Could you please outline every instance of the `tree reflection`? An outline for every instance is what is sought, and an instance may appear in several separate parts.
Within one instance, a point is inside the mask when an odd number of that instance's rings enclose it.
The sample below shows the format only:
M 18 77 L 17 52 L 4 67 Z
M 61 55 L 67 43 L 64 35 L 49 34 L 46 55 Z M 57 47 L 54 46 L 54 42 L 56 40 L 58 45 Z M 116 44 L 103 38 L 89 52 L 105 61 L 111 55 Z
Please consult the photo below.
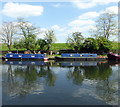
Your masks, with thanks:
M 98 64 L 98 66 L 75 66 L 71 67 L 74 69 L 70 69 L 68 73 L 67 72 L 67 77 L 69 80 L 73 80 L 73 84 L 74 83 L 78 85 L 80 84 L 85 80 L 83 79 L 96 80 L 107 80 L 110 76 L 112 72 L 112 70 L 108 64 L 109 63 L 105 63 L 103 64 Z
M 7 85 L 3 87 L 7 93 L 11 96 L 24 96 L 30 93 L 31 94 L 39 94 L 44 92 L 44 85 L 50 86 L 54 86 L 57 79 L 57 77 L 54 71 L 52 70 L 54 69 L 52 66 L 57 66 L 58 68 L 58 65 L 53 64 L 51 67 L 50 65 L 45 65 L 40 66 L 34 65 L 19 65 L 15 66 L 13 65 L 9 65 L 8 70 L 7 77 L 8 75 L 7 80 L 4 81 L 4 85 Z M 72 81 L 73 84 L 81 86 L 82 85 L 87 81 L 87 83 L 84 87 L 87 85 L 88 85 L 88 90 L 90 86 L 90 90 L 94 88 L 95 92 L 92 93 L 98 96 L 96 97 L 98 97 L 107 102 L 110 104 L 111 103 L 116 102 L 117 96 L 117 92 L 118 90 L 116 84 L 117 84 L 117 80 L 113 79 L 111 79 L 111 76 L 113 72 L 112 68 L 110 64 L 106 62 L 107 63 L 98 63 L 97 65 L 91 66 L 85 65 L 79 66 L 79 62 L 77 62 L 77 66 L 75 66 L 75 63 L 70 66 L 65 66 L 69 64 L 67 63 L 66 65 L 64 61 L 65 67 L 64 65 L 64 69 L 66 74 L 67 79 L 71 81 Z M 92 84 L 94 85 L 89 85 L 89 83 Z M 62 65 L 61 67 L 63 67 Z M 65 78 L 64 80 L 66 80 Z
M 45 81 L 46 81 L 46 85 L 50 86 L 54 86 L 55 84 L 55 82 L 57 78 L 54 72 L 51 70 L 49 65 L 45 67 L 41 67 L 39 72 L 38 75 L 40 77 L 44 77 Z
M 118 99 L 118 88 L 114 86 L 118 84 L 114 82 L 109 80 L 109 79 L 106 80 L 101 80 L 97 82 L 96 89 L 96 93 L 99 97 L 103 99 L 110 104 L 112 104 L 116 105 L 116 102 L 119 102 L 117 101 Z
M 117 94 L 118 96 L 117 80 L 111 80 L 110 78 L 112 74 L 112 69 L 110 65 L 108 64 L 110 63 L 105 62 L 107 63 L 98 63 L 98 65 L 96 66 L 75 66 L 71 67 L 74 69 L 70 69 L 68 73 L 67 72 L 67 77 L 68 79 L 73 81 L 74 84 L 78 85 L 82 84 L 82 83 L 84 80 L 85 79 L 91 80 L 91 83 L 93 79 L 94 80 L 96 84 L 95 85 L 96 89 L 96 93 L 99 97 L 105 101 L 110 104 L 113 103 L 117 102 L 118 97 Z
M 104 63 L 104 64 L 97 65 L 99 66 L 99 72 L 100 78 L 98 82 L 97 83 L 96 88 L 96 92 L 99 96 L 100 97 L 110 104 L 113 103 L 111 104 L 116 104 L 114 103 L 119 101 L 117 101 L 118 99 L 118 87 L 117 89 L 118 85 L 118 80 L 114 80 L 110 79 L 110 77 L 112 74 L 112 69 L 108 63 Z
M 84 79 L 84 75 L 81 73 L 83 72 L 80 67 L 75 66 L 73 69 L 73 71 L 70 70 L 67 74 L 67 78 L 70 80 L 73 80 L 73 83 L 77 85 L 83 84 L 82 83 Z
M 42 93 L 42 92 L 44 89 L 43 85 L 45 85 L 45 84 L 50 86 L 54 86 L 56 80 L 56 76 L 52 71 L 48 65 L 48 67 L 40 66 L 30 65 L 24 66 L 24 67 L 19 65 L 16 67 L 12 68 L 12 65 L 9 65 L 8 70 L 8 82 L 5 83 L 9 85 L 6 85 L 5 88 L 7 89 L 4 89 L 8 91 L 6 92 L 11 96 L 24 96 L 28 94 L 29 93 L 33 94 L 35 92 Z
M 109 63 L 104 63 L 102 64 L 98 64 L 98 66 L 87 66 L 81 67 L 84 71 L 84 75 L 86 79 L 95 80 L 105 80 L 109 78 L 112 72 L 112 70 L 108 64 Z

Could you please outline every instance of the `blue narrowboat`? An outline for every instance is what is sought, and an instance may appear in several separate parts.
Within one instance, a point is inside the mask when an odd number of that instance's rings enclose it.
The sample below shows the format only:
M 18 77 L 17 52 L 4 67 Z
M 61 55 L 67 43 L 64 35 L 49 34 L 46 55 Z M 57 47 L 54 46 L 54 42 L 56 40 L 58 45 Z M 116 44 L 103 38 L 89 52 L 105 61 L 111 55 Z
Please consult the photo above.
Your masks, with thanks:
M 87 53 L 63 53 L 62 52 L 61 57 L 54 57 L 57 59 L 55 60 L 66 61 L 64 60 L 69 61 L 102 61 L 107 59 L 105 58 L 99 58 L 97 54 Z
M 93 58 L 97 57 L 97 54 L 84 53 L 63 53 L 62 52 L 61 57 L 68 57 L 72 58 L 73 57 L 78 58 L 76 57 L 81 58 Z

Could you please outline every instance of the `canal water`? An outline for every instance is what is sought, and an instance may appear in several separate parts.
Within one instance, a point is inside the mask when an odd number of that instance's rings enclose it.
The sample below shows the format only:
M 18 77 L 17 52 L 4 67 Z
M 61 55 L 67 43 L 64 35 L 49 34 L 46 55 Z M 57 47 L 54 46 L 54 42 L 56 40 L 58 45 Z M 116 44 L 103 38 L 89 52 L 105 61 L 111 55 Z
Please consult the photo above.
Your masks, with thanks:
M 56 62 L 52 61 L 48 62 L 36 61 L 28 61 L 24 62 L 20 61 L 6 61 L 8 62 L 3 62 L 0 66 L 2 69 L 2 105 L 118 105 L 118 67 L 120 63 L 114 62 L 93 62 L 95 61 L 89 62 L 90 61 L 82 62 Z

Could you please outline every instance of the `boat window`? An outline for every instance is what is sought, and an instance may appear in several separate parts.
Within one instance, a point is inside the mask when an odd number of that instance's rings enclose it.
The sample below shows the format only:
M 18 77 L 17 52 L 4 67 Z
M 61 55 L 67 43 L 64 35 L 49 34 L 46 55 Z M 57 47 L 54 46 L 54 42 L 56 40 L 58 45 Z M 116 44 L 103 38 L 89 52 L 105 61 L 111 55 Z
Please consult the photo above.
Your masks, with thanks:
M 13 57 L 13 55 L 10 55 L 10 57 Z
M 33 54 L 31 57 L 35 57 Z
M 79 56 L 83 56 L 85 55 L 81 55 Z

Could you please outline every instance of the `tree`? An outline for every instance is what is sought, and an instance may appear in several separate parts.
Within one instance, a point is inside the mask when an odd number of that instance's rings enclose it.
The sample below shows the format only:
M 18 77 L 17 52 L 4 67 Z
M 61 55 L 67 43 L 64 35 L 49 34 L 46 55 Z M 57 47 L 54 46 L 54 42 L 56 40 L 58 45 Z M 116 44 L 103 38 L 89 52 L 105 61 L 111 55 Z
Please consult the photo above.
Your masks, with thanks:
M 53 30 L 49 30 L 45 32 L 45 37 L 44 37 L 47 43 L 47 50 L 50 50 L 51 44 L 55 42 L 56 40 L 55 34 Z
M 36 37 L 38 36 L 36 36 L 39 32 L 37 28 L 35 27 L 30 23 L 26 21 L 23 20 L 25 19 L 18 19 L 18 25 L 21 31 L 20 34 L 24 37 L 21 39 L 23 42 L 23 47 L 27 49 L 27 50 L 31 50 L 31 49 L 35 50 L 36 46 Z
M 109 12 L 105 12 L 101 14 L 96 22 L 96 30 L 94 31 L 94 35 L 97 36 L 101 36 L 107 38 L 105 39 L 109 39 L 111 35 L 112 36 L 117 35 L 117 26 L 116 17 L 117 15 L 113 13 Z
M 67 38 L 67 42 L 69 46 L 70 47 L 76 50 L 80 50 L 80 48 L 82 44 L 84 38 L 83 37 L 81 33 L 82 32 L 75 32 L 71 34 L 73 35 L 72 36 Z
M 98 48 L 99 52 L 101 52 L 101 55 L 104 51 L 105 53 L 109 52 L 109 51 L 112 47 L 111 43 L 112 44 L 113 43 L 106 38 L 104 37 L 98 37 L 97 40 L 99 48 L 99 50 Z
M 0 31 L 1 35 L 1 39 L 7 46 L 10 52 L 11 48 L 11 47 L 13 43 L 13 38 L 16 36 L 17 32 L 17 27 L 14 22 L 5 22 L 2 24 L 1 33 Z
M 24 41 L 20 40 L 22 41 L 14 41 L 13 47 L 17 49 L 17 53 L 18 53 L 18 49 L 23 48 Z
M 92 38 L 86 38 L 82 46 L 81 50 L 84 50 L 88 52 L 92 52 L 98 50 L 99 47 L 96 39 Z
M 38 48 L 39 49 L 44 50 L 46 48 L 47 42 L 46 40 L 42 39 L 38 39 L 36 43 L 36 44 Z

